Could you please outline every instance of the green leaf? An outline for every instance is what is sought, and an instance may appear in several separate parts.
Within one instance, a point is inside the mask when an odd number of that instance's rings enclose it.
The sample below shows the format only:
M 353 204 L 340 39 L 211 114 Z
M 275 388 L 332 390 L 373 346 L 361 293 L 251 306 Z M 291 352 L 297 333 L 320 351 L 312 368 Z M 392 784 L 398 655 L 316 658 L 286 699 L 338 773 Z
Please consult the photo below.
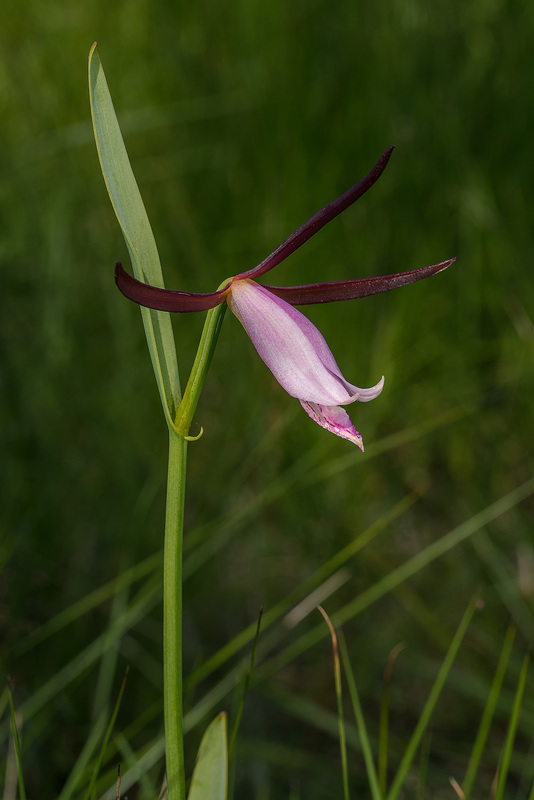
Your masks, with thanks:
M 187 800 L 226 800 L 227 794 L 227 726 L 226 715 L 223 711 L 209 726 L 204 734 L 200 744 L 195 767 Z
M 134 274 L 137 279 L 155 286 L 164 287 L 162 272 L 156 245 L 149 221 L 128 157 L 115 112 L 105 76 L 95 43 L 90 50 L 88 67 L 91 110 L 96 145 L 103 174 L 110 198 L 128 249 Z M 168 313 L 141 308 L 143 323 L 157 383 L 168 424 L 173 426 L 181 396 L 175 345 L 170 317 Z

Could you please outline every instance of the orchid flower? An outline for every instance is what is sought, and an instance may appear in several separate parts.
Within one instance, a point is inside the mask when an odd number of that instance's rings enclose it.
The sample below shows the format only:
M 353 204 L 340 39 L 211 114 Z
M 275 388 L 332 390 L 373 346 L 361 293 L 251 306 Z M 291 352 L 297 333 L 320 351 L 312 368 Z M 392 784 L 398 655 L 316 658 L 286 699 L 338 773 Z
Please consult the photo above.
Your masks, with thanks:
M 362 439 L 343 407 L 357 401 L 366 402 L 376 398 L 382 392 L 384 377 L 372 388 L 362 389 L 349 383 L 343 376 L 322 334 L 295 306 L 355 299 L 386 291 L 415 282 L 444 270 L 453 263 L 452 259 L 427 267 L 385 276 L 291 287 L 276 287 L 254 282 L 287 258 L 323 227 L 363 195 L 380 177 L 394 148 L 390 146 L 367 176 L 341 196 L 318 212 L 292 234 L 270 255 L 257 266 L 224 282 L 216 292 L 203 294 L 169 290 L 148 285 L 133 278 L 117 262 L 115 275 L 118 288 L 127 297 L 145 307 L 168 312 L 189 312 L 209 310 L 226 301 L 230 309 L 241 322 L 259 355 L 282 387 L 292 396 L 299 399 L 303 408 L 314 421 L 331 432 L 356 444 L 363 451 Z

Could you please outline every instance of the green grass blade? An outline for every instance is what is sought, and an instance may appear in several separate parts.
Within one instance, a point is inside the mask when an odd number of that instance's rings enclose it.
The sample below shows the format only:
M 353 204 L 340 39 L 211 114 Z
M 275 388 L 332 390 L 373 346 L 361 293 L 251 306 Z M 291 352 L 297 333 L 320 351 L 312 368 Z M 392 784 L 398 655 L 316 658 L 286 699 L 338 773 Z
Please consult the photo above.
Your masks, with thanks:
M 138 783 L 142 785 L 146 783 L 151 770 L 160 762 L 163 768 L 165 749 L 163 735 L 153 739 L 138 752 L 133 760 L 131 758 L 127 770 L 121 769 L 121 790 L 123 799 L 128 797 L 127 792 Z M 116 766 L 106 772 L 99 781 L 99 800 L 112 800 L 115 796 L 115 792 L 110 793 L 110 787 L 116 779 Z M 159 796 L 156 790 L 142 795 L 151 798 Z M 121 746 L 121 752 L 124 741 L 122 735 L 118 737 L 118 742 Z
M 246 698 L 254 665 L 256 652 L 260 631 L 263 612 L 263 606 L 262 604 L 258 617 L 256 630 L 250 660 L 249 670 L 246 676 L 242 696 L 234 724 L 231 735 L 228 754 L 231 755 L 238 731 L 244 708 Z
M 141 618 L 147 614 L 160 600 L 160 585 L 158 581 L 152 581 L 147 584 L 112 628 L 100 635 L 89 645 L 61 668 L 32 695 L 24 702 L 21 708 L 24 719 L 28 720 L 37 713 L 89 668 L 131 627 Z M 0 742 L 4 733 L 3 726 L 0 726 Z
M 534 492 L 534 479 L 531 478 L 502 497 L 433 543 L 371 586 L 332 615 L 333 625 L 340 626 L 353 619 L 395 588 L 468 538 L 488 524 L 513 508 Z M 289 645 L 276 656 L 256 670 L 255 680 L 263 680 L 309 649 L 324 637 L 323 625 L 318 625 L 308 631 Z
M 364 717 L 348 652 L 344 636 L 340 635 L 340 648 L 353 708 L 357 724 L 359 736 L 367 772 L 368 779 L 372 800 L 380 800 L 383 796 L 380 789 Z
M 343 712 L 342 689 L 340 664 L 337 634 L 328 616 L 322 607 L 318 605 L 318 608 L 328 626 L 331 635 L 333 655 L 336 698 L 337 702 L 338 726 L 342 768 L 343 784 L 344 796 L 345 800 L 349 800 L 348 768 L 347 761 L 347 753 L 345 729 Z
M 512 648 L 515 636 L 515 628 L 510 627 L 507 632 L 493 681 L 477 734 L 462 786 L 463 792 L 466 800 L 470 797 L 474 784 L 491 724 L 494 715 Z
M 445 682 L 449 674 L 465 634 L 477 607 L 477 600 L 473 599 L 465 612 L 437 676 L 414 732 L 411 738 L 389 792 L 386 800 L 395 800 L 399 795 L 424 734 L 429 724 Z
M 120 707 L 126 684 L 129 668 L 127 668 L 126 673 L 123 679 L 117 700 L 107 729 L 101 747 L 95 766 L 93 770 L 89 786 L 84 796 L 84 800 L 88 800 L 92 797 L 96 784 L 104 757 L 115 723 Z
M 120 756 L 121 769 L 124 771 L 124 765 L 126 764 L 128 770 L 136 769 L 139 760 L 136 753 L 131 746 L 128 738 L 121 732 L 116 734 L 113 741 Z M 159 797 L 158 787 L 152 778 L 151 773 L 149 769 L 137 769 L 137 777 L 139 785 L 139 791 L 141 795 L 147 798 L 154 798 Z M 124 785 L 123 779 L 121 775 L 121 785 Z
M 164 287 L 162 272 L 156 245 L 148 218 L 128 157 L 105 76 L 95 43 L 90 50 L 88 67 L 91 110 L 95 140 L 106 186 L 129 252 L 135 277 L 140 280 L 159 287 Z M 181 396 L 176 353 L 170 315 L 162 312 L 141 308 L 147 341 L 157 383 L 168 424 L 172 427 Z
M 324 564 L 319 567 L 312 575 L 307 578 L 290 594 L 263 615 L 262 624 L 263 630 L 271 626 L 281 617 L 285 615 L 300 601 L 328 579 L 339 569 L 348 562 L 364 547 L 372 541 L 394 521 L 400 517 L 416 501 L 416 495 L 412 493 L 405 497 L 381 516 Z M 238 634 L 235 638 L 225 645 L 195 671 L 187 682 L 191 685 L 195 685 L 218 669 L 247 644 L 255 635 L 256 625 L 252 624 Z M 323 626 L 319 625 L 322 634 L 324 633 Z
M 526 681 L 530 658 L 527 654 L 524 659 L 519 679 L 510 722 L 500 766 L 497 784 L 497 788 L 494 800 L 502 800 L 511 759 L 513 749 L 514 741 L 520 714 L 522 700 Z
M 83 776 L 87 774 L 91 760 L 100 740 L 105 728 L 106 717 L 103 713 L 100 718 L 94 723 L 92 728 L 74 765 L 57 800 L 70 800 L 72 797 Z
M 200 744 L 195 767 L 187 800 L 226 800 L 227 794 L 227 747 L 226 714 L 222 713 L 207 727 Z
M 158 552 L 120 574 L 70 606 L 42 625 L 14 645 L 11 651 L 12 658 L 21 656 L 43 641 L 60 631 L 67 626 L 77 621 L 96 607 L 111 599 L 116 594 L 147 575 L 156 573 L 161 569 L 162 553 Z
M 472 545 L 479 558 L 485 564 L 491 578 L 491 582 L 518 628 L 528 640 L 532 638 L 534 631 L 532 612 L 524 596 L 516 591 L 515 575 L 503 553 L 494 543 L 488 532 L 482 530 L 472 541 Z
M 424 737 L 421 748 L 417 784 L 417 792 L 415 800 L 424 800 L 427 795 L 427 779 L 429 768 L 431 745 L 431 734 Z
M 382 796 L 386 796 L 387 782 L 388 754 L 389 712 L 389 689 L 392 671 L 395 663 L 398 656 L 405 646 L 404 644 L 398 644 L 391 652 L 388 659 L 384 673 L 380 715 L 379 742 L 378 771 L 380 792 Z
M 20 800 L 26 800 L 26 795 L 22 767 L 21 750 L 16 717 L 11 690 L 9 690 L 9 699 L 11 722 L 14 748 L 15 754 Z

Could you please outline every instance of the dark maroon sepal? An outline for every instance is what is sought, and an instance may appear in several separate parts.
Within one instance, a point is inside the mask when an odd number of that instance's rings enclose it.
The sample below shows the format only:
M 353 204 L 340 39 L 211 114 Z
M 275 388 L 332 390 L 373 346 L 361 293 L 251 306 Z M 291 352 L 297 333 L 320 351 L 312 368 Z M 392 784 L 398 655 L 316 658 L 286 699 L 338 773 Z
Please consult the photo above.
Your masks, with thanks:
M 366 177 L 342 195 L 319 211 L 293 233 L 272 253 L 258 265 L 254 268 L 235 277 L 255 279 L 271 270 L 299 248 L 329 222 L 349 207 L 358 199 L 371 188 L 381 175 L 385 168 L 395 146 L 391 146 L 382 156 Z
M 264 285 L 264 288 L 289 304 L 295 306 L 333 302 L 356 299 L 398 288 L 431 276 L 448 268 L 456 259 L 454 258 L 438 264 L 401 273 L 385 276 L 291 287 L 276 287 Z
M 115 280 L 118 288 L 127 298 L 144 307 L 167 312 L 197 312 L 209 310 L 221 304 L 225 299 L 230 283 L 224 289 L 211 293 L 190 293 L 173 290 L 168 290 L 152 286 L 139 281 L 125 271 L 121 263 L 117 261 L 115 269 Z

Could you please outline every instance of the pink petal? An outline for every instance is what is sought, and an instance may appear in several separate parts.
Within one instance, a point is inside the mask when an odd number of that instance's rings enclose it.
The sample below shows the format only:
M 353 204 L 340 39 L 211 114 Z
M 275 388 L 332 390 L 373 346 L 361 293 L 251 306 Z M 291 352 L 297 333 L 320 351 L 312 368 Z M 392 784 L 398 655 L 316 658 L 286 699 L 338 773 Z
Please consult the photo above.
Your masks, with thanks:
M 264 286 L 272 293 L 292 305 L 304 305 L 357 299 L 371 295 L 384 292 L 407 285 L 436 274 L 447 268 L 457 259 L 453 258 L 438 264 L 391 275 L 349 280 L 290 287 L 284 287 Z
M 251 280 L 233 280 L 227 300 L 230 308 L 241 322 L 260 356 L 283 388 L 292 396 L 306 402 L 327 406 L 345 405 L 358 400 L 365 402 L 377 396 L 383 388 L 383 378 L 376 386 L 369 389 L 361 389 L 349 383 L 343 376 L 322 334 L 302 313 Z
M 348 415 L 345 410 L 336 406 L 327 406 L 301 401 L 301 405 L 311 418 L 316 423 L 338 436 L 354 443 L 364 452 L 364 449 L 362 437 L 354 427 Z
M 157 310 L 169 312 L 193 312 L 204 311 L 214 308 L 219 305 L 225 300 L 230 284 L 215 292 L 209 293 L 191 293 L 173 290 L 167 290 L 149 285 L 137 280 L 124 270 L 121 263 L 117 261 L 115 269 L 115 280 L 117 286 L 124 296 L 142 306 Z
M 380 158 L 369 174 L 362 179 L 358 183 L 335 200 L 316 213 L 299 228 L 295 231 L 272 253 L 257 266 L 239 275 L 238 278 L 256 278 L 271 270 L 299 248 L 329 222 L 349 207 L 366 192 L 371 188 L 381 175 L 385 168 L 395 146 L 391 146 Z

